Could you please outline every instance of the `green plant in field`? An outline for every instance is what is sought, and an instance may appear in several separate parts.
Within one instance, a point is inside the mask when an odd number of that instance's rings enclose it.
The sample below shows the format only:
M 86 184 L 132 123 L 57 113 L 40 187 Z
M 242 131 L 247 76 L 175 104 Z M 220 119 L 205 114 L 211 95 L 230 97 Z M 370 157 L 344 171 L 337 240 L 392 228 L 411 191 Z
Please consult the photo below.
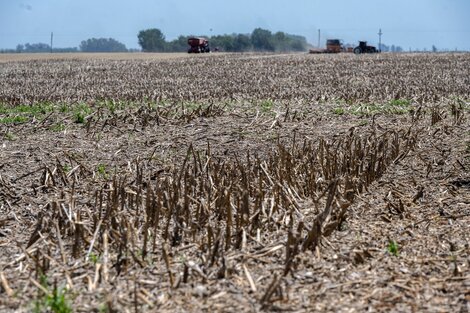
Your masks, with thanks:
M 70 313 L 73 311 L 66 297 L 66 290 L 55 286 L 50 290 L 49 285 L 47 281 L 47 277 L 44 275 L 40 275 L 40 283 L 47 291 L 47 293 L 42 293 L 42 296 L 37 299 L 33 303 L 33 307 L 32 311 L 36 313 L 46 312 L 61 313 Z
M 352 104 L 346 107 L 342 106 L 339 106 L 333 109 L 333 114 L 341 115 L 347 113 L 355 115 L 364 116 L 369 116 L 377 114 L 388 114 L 392 115 L 399 114 L 405 114 L 411 111 L 411 101 L 404 99 L 397 99 L 384 104 L 364 103 L 366 104 Z
M 337 107 L 333 109 L 333 114 L 338 115 L 344 115 L 345 113 L 345 108 L 343 107 Z
M 60 132 L 65 130 L 66 128 L 64 124 L 63 123 L 60 123 L 56 124 L 50 127 L 50 130 L 56 132 Z
M 154 101 L 149 101 L 145 102 L 148 109 L 152 111 L 153 111 L 160 107 L 164 107 L 168 105 L 167 103 L 163 102 L 159 103 Z
M 94 137 L 98 143 L 103 137 L 103 134 L 101 132 L 97 132 L 99 133 L 96 133 Z
M 388 245 L 387 247 L 387 251 L 391 254 L 395 256 L 399 256 L 398 255 L 399 250 L 398 245 L 394 240 L 390 240 Z
M 89 260 L 94 264 L 96 265 L 97 264 L 99 260 L 99 256 L 96 254 L 92 252 L 91 252 L 89 256 Z
M 334 99 L 334 104 L 339 105 L 337 106 L 342 106 L 348 103 L 349 103 L 351 102 L 344 99 L 342 99 L 336 98 L 338 99 Z M 326 101 L 325 103 L 327 103 Z
M 54 288 L 51 294 L 47 294 L 42 297 L 34 302 L 33 311 L 39 313 L 45 312 L 62 313 L 69 313 L 73 312 L 73 311 L 65 296 L 66 291 L 58 288 Z
M 29 118 L 19 115 L 15 115 L 17 116 L 9 116 L 2 118 L 0 118 L 0 124 L 11 124 L 24 123 L 28 121 L 29 119 Z
M 103 108 L 108 110 L 112 113 L 114 113 L 118 110 L 122 110 L 131 107 L 137 107 L 138 105 L 137 103 L 133 102 L 120 101 L 112 100 L 106 100 L 98 103 L 98 107 Z
M 117 103 L 113 100 L 111 101 L 105 101 L 99 105 L 100 107 L 107 108 L 111 113 L 115 113 L 115 112 L 117 108 Z
M 99 305 L 98 312 L 101 313 L 105 313 L 109 312 L 109 309 L 107 304 L 105 303 L 103 303 Z
M 85 122 L 86 116 L 87 116 L 92 113 L 92 110 L 88 105 L 84 104 L 80 104 L 76 106 L 74 110 L 74 119 L 75 123 L 83 124 Z
M 67 173 L 71 170 L 71 167 L 70 166 L 66 164 L 67 165 L 63 165 L 63 170 L 66 174 Z
M 97 167 L 97 171 L 99 175 L 103 178 L 107 179 L 108 175 L 106 168 L 107 167 L 103 164 L 99 164 Z
M 85 122 L 85 115 L 81 112 L 76 112 L 75 115 L 75 123 L 82 124 Z
M 54 106 L 52 103 L 48 102 L 42 102 L 44 103 L 40 103 L 31 105 L 21 105 L 11 106 L 3 104 L 0 105 L 0 114 L 4 114 L 8 115 L 13 114 L 26 114 L 36 116 L 43 115 L 54 110 Z
M 9 132 L 7 132 L 4 137 L 5 139 L 9 141 L 13 141 L 17 139 L 16 138 L 13 133 Z
M 411 105 L 411 101 L 406 99 L 393 99 L 395 100 L 391 100 L 388 104 L 391 106 L 396 106 L 407 107 Z
M 265 100 L 260 103 L 261 109 L 263 112 L 267 112 L 271 111 L 274 106 L 274 102 L 271 100 Z
M 183 110 L 190 111 L 190 112 L 195 110 L 199 108 L 202 108 L 202 104 L 201 104 L 194 102 L 187 102 L 182 104 Z
M 62 113 L 66 113 L 70 111 L 70 106 L 64 103 L 65 104 L 61 104 L 59 108 L 59 111 Z
M 39 277 L 39 281 L 41 285 L 42 286 L 47 289 L 48 287 L 48 283 L 47 276 L 43 274 L 42 273 Z

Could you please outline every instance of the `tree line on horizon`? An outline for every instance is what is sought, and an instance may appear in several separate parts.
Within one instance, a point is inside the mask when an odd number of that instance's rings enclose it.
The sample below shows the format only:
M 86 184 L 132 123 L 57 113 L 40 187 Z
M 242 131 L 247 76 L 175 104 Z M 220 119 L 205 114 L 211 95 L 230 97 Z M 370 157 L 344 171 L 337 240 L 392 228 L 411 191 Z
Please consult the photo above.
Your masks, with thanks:
M 233 52 L 257 51 L 274 52 L 301 51 L 307 51 L 308 45 L 305 37 L 297 35 L 288 34 L 280 31 L 275 33 L 265 29 L 257 28 L 250 34 L 236 34 L 238 33 L 209 36 L 197 36 L 207 38 L 213 50 L 216 48 L 220 51 Z M 112 38 L 91 38 L 81 42 L 79 47 L 57 48 L 53 48 L 48 44 L 44 43 L 22 44 L 17 45 L 16 49 L 6 49 L 0 50 L 1 53 L 36 53 L 59 52 L 136 52 L 140 50 L 136 49 L 129 49 L 122 43 Z M 163 33 L 158 28 L 151 28 L 139 32 L 137 36 L 138 42 L 143 52 L 186 52 L 188 49 L 188 38 L 196 36 L 186 36 L 182 35 L 171 41 L 167 41 Z
M 77 52 L 132 52 L 139 51 L 136 49 L 127 49 L 124 44 L 112 38 L 91 38 L 81 42 L 79 47 L 55 48 L 51 48 L 50 44 L 43 43 L 39 43 L 29 44 L 31 43 L 21 44 L 17 45 L 16 49 L 8 49 L 0 50 L 0 52 L 7 53 L 45 53 L 52 52 L 56 53 Z
M 236 34 L 238 33 L 210 36 L 181 36 L 171 41 L 166 41 L 164 34 L 157 28 L 143 30 L 138 33 L 138 42 L 144 52 L 183 52 L 188 50 L 188 38 L 193 37 L 203 37 L 208 39 L 210 47 L 219 51 L 234 52 L 259 51 L 270 52 L 305 51 L 309 48 L 305 37 L 302 36 L 289 34 L 279 31 L 275 33 L 265 29 L 259 28 L 254 29 L 251 34 Z

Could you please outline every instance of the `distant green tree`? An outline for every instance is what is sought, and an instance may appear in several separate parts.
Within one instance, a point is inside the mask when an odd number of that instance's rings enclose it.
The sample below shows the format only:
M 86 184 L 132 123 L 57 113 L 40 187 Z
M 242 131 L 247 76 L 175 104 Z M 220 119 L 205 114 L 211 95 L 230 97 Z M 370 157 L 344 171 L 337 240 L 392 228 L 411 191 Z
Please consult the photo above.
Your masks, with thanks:
M 34 53 L 41 53 L 50 52 L 50 45 L 43 43 L 37 43 L 29 44 L 31 43 L 26 43 L 24 46 L 24 50 L 22 50 L 23 52 Z
M 254 50 L 261 51 L 274 51 L 275 47 L 273 41 L 273 37 L 271 31 L 260 28 L 256 28 L 252 33 L 251 36 L 251 40 Z
M 161 30 L 154 28 L 151 29 L 143 30 L 138 33 L 138 42 L 144 52 L 160 52 L 165 51 L 166 44 L 165 37 L 161 31 Z
M 234 36 L 232 35 L 217 35 L 209 38 L 209 42 L 212 49 L 217 48 L 221 50 L 221 51 L 225 51 L 229 52 L 234 51 Z
M 8 53 L 47 53 L 51 52 L 51 50 L 50 45 L 43 43 L 37 43 L 29 44 L 31 43 L 27 43 L 25 44 L 18 44 L 15 49 L 5 49 L 1 50 L 1 52 Z M 64 48 L 54 48 L 53 47 L 52 52 L 56 53 L 71 52 L 77 52 L 79 48 L 73 47 L 66 47 Z
M 288 41 L 289 45 L 288 46 L 287 51 L 306 51 L 308 46 L 308 44 L 306 38 L 303 36 L 287 34 L 285 35 L 288 37 Z
M 82 41 L 79 47 L 82 52 L 127 52 L 126 46 L 118 41 L 112 38 L 92 38 Z
M 432 45 L 432 52 L 435 53 L 438 51 L 437 47 L 434 45 Z
M 277 51 L 285 51 L 289 50 L 289 43 L 290 45 L 289 39 L 284 32 L 279 31 L 274 34 L 273 37 L 274 44 Z
M 165 50 L 169 52 L 186 52 L 188 49 L 188 36 L 184 36 L 180 35 L 178 38 L 171 41 L 166 44 L 166 48 Z
M 249 35 L 242 34 L 238 34 L 234 39 L 233 44 L 233 51 L 238 52 L 248 51 L 252 49 L 252 45 L 251 40 Z

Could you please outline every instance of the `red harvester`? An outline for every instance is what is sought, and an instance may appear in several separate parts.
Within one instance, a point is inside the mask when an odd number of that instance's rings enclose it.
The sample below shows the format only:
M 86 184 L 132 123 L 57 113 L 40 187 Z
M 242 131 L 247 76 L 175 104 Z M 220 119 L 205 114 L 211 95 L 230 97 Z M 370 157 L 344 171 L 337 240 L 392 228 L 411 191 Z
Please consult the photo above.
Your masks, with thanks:
M 188 39 L 188 44 L 190 47 L 188 51 L 188 53 L 206 53 L 210 52 L 209 43 L 209 42 L 206 38 L 198 37 L 192 37 Z

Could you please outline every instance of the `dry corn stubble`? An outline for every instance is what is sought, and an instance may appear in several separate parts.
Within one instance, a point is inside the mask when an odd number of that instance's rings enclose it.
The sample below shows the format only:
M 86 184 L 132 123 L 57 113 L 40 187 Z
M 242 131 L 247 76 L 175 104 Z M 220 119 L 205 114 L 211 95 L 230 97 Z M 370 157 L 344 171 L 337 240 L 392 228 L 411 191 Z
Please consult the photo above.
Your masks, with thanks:
M 43 275 L 55 278 L 77 296 L 73 303 L 82 310 L 91 310 L 105 304 L 109 309 L 160 310 L 223 310 L 225 305 L 246 310 L 315 307 L 300 295 L 304 272 L 337 259 L 321 257 L 330 252 L 332 241 L 356 212 L 355 204 L 376 188 L 379 181 L 397 166 L 407 161 L 434 137 L 468 129 L 465 104 L 444 106 L 437 99 L 468 94 L 463 70 L 457 70 L 453 81 L 448 81 L 450 59 L 459 64 L 468 64 L 467 55 L 435 56 L 382 56 L 379 63 L 375 58 L 289 56 L 260 58 L 255 55 L 167 61 L 54 61 L 8 64 L 1 99 L 11 106 L 18 102 L 63 101 L 72 105 L 78 101 L 90 101 L 82 125 L 54 110 L 42 120 L 31 119 L 27 123 L 2 127 L 2 132 L 14 130 L 21 140 L 36 139 L 43 144 L 49 136 L 64 137 L 78 146 L 64 145 L 47 153 L 40 143 L 25 150 L 17 140 L 1 153 L 21 174 L 11 178 L 9 169 L 2 168 L 0 196 L 4 204 L 2 208 L 19 235 L 9 231 L 2 249 L 18 254 L 1 258 L 3 288 L 7 294 L 21 290 L 18 283 L 30 275 L 38 283 Z M 294 99 L 327 101 L 337 99 L 350 103 L 365 101 L 385 102 L 397 97 L 408 98 L 414 104 L 431 101 L 432 107 L 423 106 L 397 121 L 395 116 L 380 115 L 370 118 L 367 126 L 357 126 L 357 118 L 331 116 Z M 395 215 L 407 218 L 409 205 L 421 203 L 424 194 L 408 202 L 401 193 L 395 192 L 385 200 L 390 215 L 380 217 L 392 221 Z M 10 297 L 4 306 L 25 307 L 37 288 L 29 284 L 16 299 Z M 33 76 L 43 73 L 42 85 L 26 79 L 21 93 L 16 84 L 28 65 Z M 354 259 L 347 264 L 361 264 L 378 255 L 374 251 L 354 249 Z M 429 160 L 422 158 L 429 177 L 437 173 L 442 159 Z M 435 78 L 435 70 L 421 67 L 430 60 L 444 73 L 443 78 Z M 332 81 L 325 78 L 336 75 L 338 62 L 346 64 L 344 76 Z M 193 136 L 172 151 L 162 144 Z M 60 119 L 67 129 L 51 134 L 49 127 Z M 26 170 L 15 160 L 30 161 L 36 158 L 41 162 Z M 325 294 L 337 287 L 315 281 L 317 289 Z M 211 78 L 195 79 L 202 69 L 213 69 Z M 457 256 L 454 267 L 458 276 L 463 272 Z M 52 89 L 50 84 L 60 82 L 71 86 Z M 398 72 L 419 67 L 395 80 Z M 178 134 L 169 139 L 155 132 Z M 372 306 L 378 308 L 387 301 L 383 299 Z M 430 80 L 424 84 L 417 79 L 428 76 Z M 307 295 L 321 299 L 313 289 Z M 334 124 L 338 118 L 349 127 Z M 324 279 L 329 270 L 316 274 Z M 273 136 L 267 139 L 261 136 L 262 131 Z M 252 143 L 255 149 L 249 149 L 242 143 Z M 326 127 L 322 134 L 314 127 Z M 111 293 L 111 285 L 120 287 Z M 191 306 L 191 299 L 201 300 Z M 249 106 L 241 99 L 249 99 Z
M 266 57 L 227 55 L 220 55 L 209 58 L 180 58 L 173 60 L 158 59 L 148 60 L 123 60 L 83 59 L 31 61 L 0 64 L 0 102 L 23 104 L 45 101 L 73 102 L 112 99 L 123 101 L 181 101 L 204 102 L 245 99 L 250 100 L 286 100 L 301 99 L 326 102 L 345 101 L 349 104 L 356 103 L 382 103 L 397 99 L 406 99 L 422 104 L 439 102 L 443 96 L 468 97 L 470 90 L 467 54 L 424 55 L 408 55 L 386 54 L 379 56 L 363 56 L 359 58 L 346 54 L 333 57 L 328 55 L 322 56 L 289 55 L 281 57 Z M 442 70 L 438 74 L 434 69 Z

